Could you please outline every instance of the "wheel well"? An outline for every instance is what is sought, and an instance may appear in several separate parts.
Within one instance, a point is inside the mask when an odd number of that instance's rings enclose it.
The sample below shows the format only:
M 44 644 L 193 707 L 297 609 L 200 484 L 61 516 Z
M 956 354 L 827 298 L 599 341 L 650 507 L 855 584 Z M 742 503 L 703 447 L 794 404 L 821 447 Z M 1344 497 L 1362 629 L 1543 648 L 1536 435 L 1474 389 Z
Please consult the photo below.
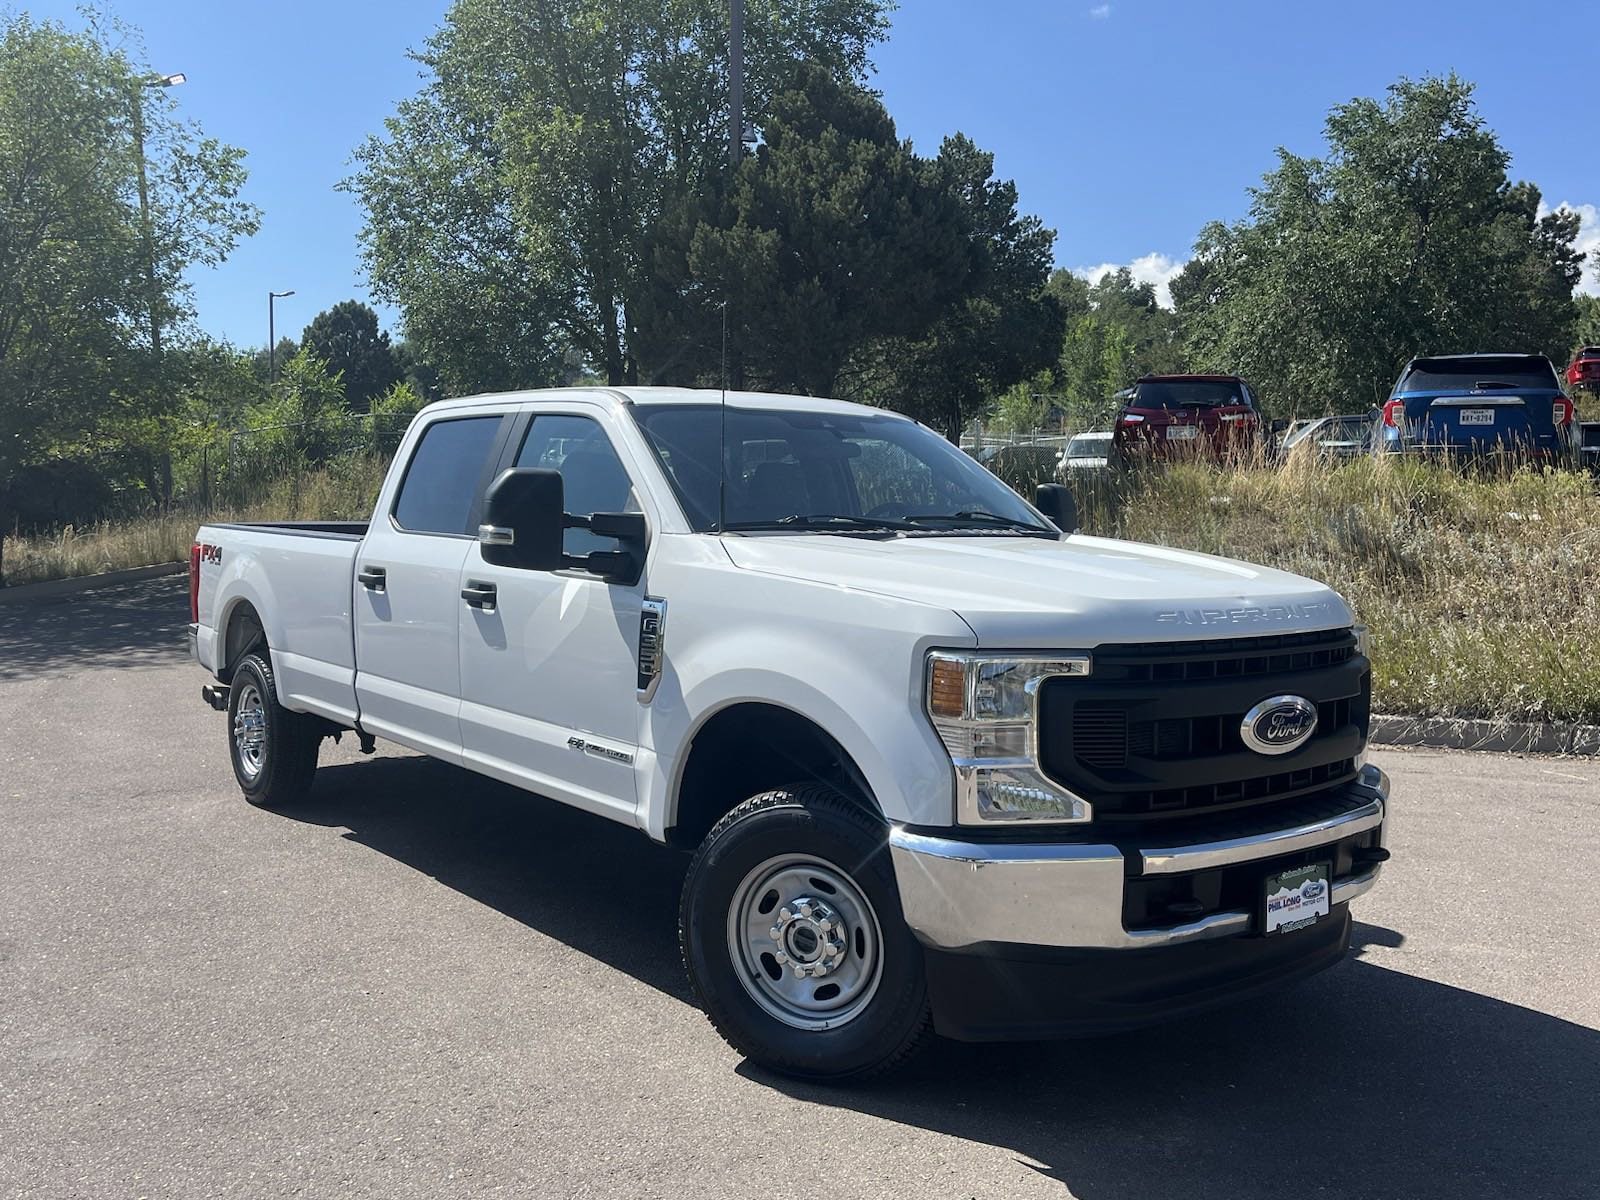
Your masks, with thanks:
M 222 663 L 219 677 L 225 681 L 229 679 L 238 660 L 258 644 L 264 647 L 267 643 L 263 625 L 257 612 L 248 601 L 240 601 L 228 616 L 224 639 Z
M 752 702 L 734 705 L 711 716 L 693 737 L 677 790 L 675 815 L 667 832 L 669 844 L 690 848 L 697 845 L 722 816 L 753 795 L 802 780 L 818 780 L 829 784 L 875 813 L 878 809 L 862 772 L 838 742 L 810 719 L 775 705 Z

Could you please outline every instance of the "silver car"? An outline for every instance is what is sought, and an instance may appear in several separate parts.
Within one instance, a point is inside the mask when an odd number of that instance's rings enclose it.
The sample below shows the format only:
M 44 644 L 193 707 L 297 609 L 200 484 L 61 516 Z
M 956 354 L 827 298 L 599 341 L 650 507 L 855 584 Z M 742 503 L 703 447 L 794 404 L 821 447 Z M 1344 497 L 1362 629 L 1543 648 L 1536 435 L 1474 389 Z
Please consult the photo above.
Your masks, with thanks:
M 1056 472 L 1058 479 L 1064 481 L 1083 471 L 1106 470 L 1113 434 L 1109 431 L 1079 433 L 1071 438 L 1057 459 Z

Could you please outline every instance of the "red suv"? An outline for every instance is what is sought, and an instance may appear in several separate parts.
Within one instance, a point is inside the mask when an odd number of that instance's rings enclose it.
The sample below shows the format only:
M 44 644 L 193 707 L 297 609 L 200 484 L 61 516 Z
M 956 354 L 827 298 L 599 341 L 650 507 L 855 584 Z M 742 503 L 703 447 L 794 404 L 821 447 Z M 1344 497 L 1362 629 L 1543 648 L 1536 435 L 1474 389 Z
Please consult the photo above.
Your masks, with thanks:
M 1566 381 L 1569 388 L 1584 388 L 1600 391 L 1600 345 L 1583 346 L 1578 352 L 1566 373 Z
M 1125 396 L 1124 406 L 1114 422 L 1113 460 L 1128 464 L 1142 457 L 1162 459 L 1199 456 L 1214 457 L 1258 447 L 1262 431 L 1262 419 L 1255 397 L 1246 383 L 1235 375 L 1148 375 L 1140 378 Z

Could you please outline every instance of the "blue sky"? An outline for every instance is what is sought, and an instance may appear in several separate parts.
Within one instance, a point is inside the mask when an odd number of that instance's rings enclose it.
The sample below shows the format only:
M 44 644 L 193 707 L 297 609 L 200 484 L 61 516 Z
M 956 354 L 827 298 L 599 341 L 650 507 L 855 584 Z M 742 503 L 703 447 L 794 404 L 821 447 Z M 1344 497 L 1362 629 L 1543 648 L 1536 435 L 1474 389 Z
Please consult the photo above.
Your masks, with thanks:
M 1018 181 L 1022 205 L 1058 231 L 1057 263 L 1087 272 L 1120 263 L 1159 283 L 1182 263 L 1204 221 L 1243 215 L 1247 188 L 1273 165 L 1276 146 L 1317 154 L 1326 109 L 1355 95 L 1376 95 L 1398 76 L 1455 71 L 1478 84 L 1479 108 L 1513 156 L 1512 174 L 1539 183 L 1549 204 L 1571 203 L 1585 213 L 1584 242 L 1600 255 L 1600 185 L 1592 101 L 1577 70 L 1560 65 L 1563 32 L 1595 29 L 1600 2 L 1545 8 L 1459 0 L 1342 0 L 1337 4 L 1152 0 L 902 0 L 888 40 L 876 50 L 877 84 L 903 135 L 931 154 L 945 134 L 959 129 L 996 154 L 998 172 Z M 297 296 L 278 302 L 279 330 L 295 335 L 316 312 L 350 296 L 366 298 L 357 255 L 358 210 L 334 185 L 347 173 L 350 150 L 419 85 L 416 66 L 404 55 L 440 23 L 447 0 L 279 1 L 270 6 L 179 0 L 124 0 L 111 11 L 142 30 L 152 68 L 189 75 L 174 97 L 208 133 L 249 150 L 249 198 L 263 209 L 262 229 L 222 266 L 193 276 L 200 326 L 241 346 L 265 344 L 267 290 L 295 289 Z M 73 3 L 11 1 L 14 6 L 76 24 Z M 1593 264 L 1585 290 L 1600 290 Z

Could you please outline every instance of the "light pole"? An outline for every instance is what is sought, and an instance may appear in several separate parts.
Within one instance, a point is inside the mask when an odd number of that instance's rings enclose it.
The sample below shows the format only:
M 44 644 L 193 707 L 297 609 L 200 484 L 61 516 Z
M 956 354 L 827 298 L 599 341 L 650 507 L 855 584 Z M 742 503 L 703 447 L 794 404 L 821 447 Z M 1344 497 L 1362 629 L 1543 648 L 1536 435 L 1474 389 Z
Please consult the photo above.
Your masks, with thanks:
M 161 352 L 159 308 L 154 241 L 148 191 L 142 94 L 145 88 L 166 88 L 183 84 L 187 77 L 181 73 L 167 75 L 153 74 L 139 78 L 133 93 L 132 127 L 136 150 L 137 178 L 147 275 L 149 313 L 153 357 L 159 363 Z
M 269 291 L 269 384 L 275 381 L 275 319 L 274 306 L 276 298 L 283 298 L 295 295 L 295 291 L 292 289 L 281 292 Z
M 730 170 L 737 171 L 744 143 L 743 106 L 743 42 L 744 8 L 743 0 L 730 0 L 730 38 L 729 61 L 730 111 Z

